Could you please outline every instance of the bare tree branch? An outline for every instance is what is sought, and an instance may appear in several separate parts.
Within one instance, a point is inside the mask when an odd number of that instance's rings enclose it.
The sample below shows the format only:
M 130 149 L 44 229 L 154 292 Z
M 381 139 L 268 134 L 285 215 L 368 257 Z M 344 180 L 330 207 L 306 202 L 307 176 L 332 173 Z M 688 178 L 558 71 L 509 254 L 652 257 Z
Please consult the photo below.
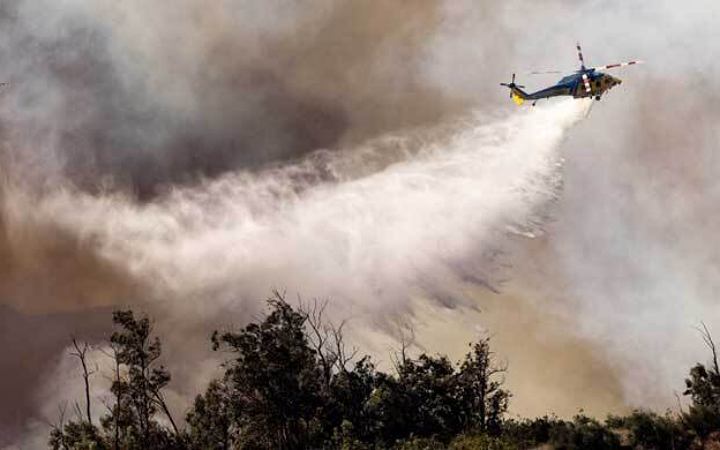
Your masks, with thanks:
M 162 408 L 165 414 L 169 420 L 176 436 L 179 436 L 179 432 L 178 428 L 168 407 L 161 392 L 157 391 L 153 391 L 154 396 L 158 405 Z
M 69 353 L 73 356 L 77 357 L 80 361 L 83 371 L 83 376 L 85 392 L 85 401 L 87 420 L 90 425 L 92 425 L 90 397 L 90 390 L 89 377 L 93 372 L 89 371 L 86 357 L 89 346 L 87 342 L 79 343 L 74 336 L 72 338 L 72 344 L 76 351 Z
M 713 340 L 710 332 L 705 323 L 701 322 L 702 329 L 701 327 L 695 327 L 701 334 L 703 340 L 708 347 L 711 351 L 712 355 L 712 361 L 713 367 L 715 374 L 720 375 L 720 366 L 718 361 L 718 357 L 716 345 Z
M 399 327 L 397 331 L 400 348 L 395 350 L 390 357 L 396 372 L 400 372 L 401 367 L 407 363 L 408 359 L 408 350 L 417 345 L 415 331 L 412 325 L 407 323 Z
M 683 409 L 683 408 L 680 396 L 679 395 L 675 390 L 674 392 L 673 392 L 677 402 L 677 406 L 679 411 L 680 418 L 682 419 L 682 417 L 685 413 Z
M 344 334 L 344 329 L 348 320 L 344 320 L 337 326 L 325 316 L 329 302 L 327 299 L 323 300 L 315 299 L 307 304 L 299 297 L 299 309 L 305 317 L 308 328 L 308 339 L 319 358 L 326 384 L 330 383 L 333 374 L 341 371 L 347 373 L 350 362 L 355 359 L 359 351 L 354 346 L 351 351 L 347 350 Z
M 331 352 L 328 351 L 328 342 L 330 339 L 330 333 L 327 325 L 324 321 L 324 316 L 328 301 L 315 299 L 310 304 L 306 304 L 298 297 L 299 308 L 304 316 L 309 329 L 308 338 L 319 359 L 322 367 L 324 380 L 326 385 L 330 383 L 333 367 L 335 364 L 335 360 Z
M 108 407 L 112 413 L 114 430 L 113 446 L 114 450 L 119 450 L 120 435 L 119 422 L 119 414 L 121 406 L 121 393 L 119 388 L 121 381 L 120 361 L 118 356 L 119 350 L 117 344 L 111 342 L 110 347 L 111 351 L 101 350 L 102 352 L 113 360 L 114 364 L 113 384 L 116 386 L 114 390 L 115 396 L 115 407 L 113 408 L 109 406 Z

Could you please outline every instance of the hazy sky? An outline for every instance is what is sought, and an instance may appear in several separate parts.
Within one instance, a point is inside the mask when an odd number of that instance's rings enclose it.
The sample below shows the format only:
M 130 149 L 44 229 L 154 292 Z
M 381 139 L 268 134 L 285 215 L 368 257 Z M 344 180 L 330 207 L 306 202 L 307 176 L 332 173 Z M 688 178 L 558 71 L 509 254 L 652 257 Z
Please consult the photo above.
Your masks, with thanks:
M 98 341 L 107 330 L 110 307 L 135 304 L 154 315 L 170 356 L 189 351 L 203 368 L 212 366 L 206 338 L 212 328 L 252 317 L 271 288 L 287 289 L 290 295 L 332 297 L 334 315 L 353 318 L 355 338 L 382 356 L 395 323 L 414 320 L 422 349 L 459 355 L 477 333 L 490 332 L 509 363 L 514 412 L 571 414 L 580 407 L 598 415 L 634 406 L 671 407 L 687 367 L 706 356 L 694 327 L 702 320 L 712 329 L 719 322 L 720 252 L 713 239 L 720 222 L 718 75 L 720 5 L 712 1 L 667 2 L 422 0 L 362 3 L 342 0 L 175 2 L 172 7 L 139 1 L 11 0 L 0 4 L 0 76 L 12 83 L 0 96 L 0 344 L 8 356 L 2 366 L 6 402 L 0 408 L 0 445 L 43 435 L 42 418 L 53 419 L 58 391 L 73 370 L 64 360 L 63 337 L 73 332 Z M 575 41 L 582 42 L 588 66 L 642 58 L 647 64 L 613 73 L 625 82 L 587 112 L 581 101 L 555 100 L 531 110 L 515 108 L 500 85 L 515 71 L 530 90 L 556 80 L 527 76 L 528 71 L 576 68 Z M 183 359 L 174 366 L 176 406 L 200 389 L 209 372 Z

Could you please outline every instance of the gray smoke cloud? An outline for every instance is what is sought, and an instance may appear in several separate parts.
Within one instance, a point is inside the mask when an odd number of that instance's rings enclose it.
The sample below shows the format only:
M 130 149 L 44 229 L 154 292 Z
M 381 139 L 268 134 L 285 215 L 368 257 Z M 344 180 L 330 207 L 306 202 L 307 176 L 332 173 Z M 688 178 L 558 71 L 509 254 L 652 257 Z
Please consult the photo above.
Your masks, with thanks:
M 207 335 L 207 327 L 233 316 L 237 320 L 253 316 L 259 306 L 257 300 L 279 279 L 289 291 L 320 298 L 331 297 L 333 317 L 354 317 L 355 333 L 362 335 L 367 328 L 386 333 L 393 331 L 394 321 L 411 318 L 417 302 L 434 302 L 446 308 L 476 308 L 477 296 L 464 292 L 471 287 L 493 287 L 495 257 L 508 235 L 537 233 L 539 208 L 556 198 L 560 160 L 557 150 L 568 129 L 585 115 L 587 103 L 567 101 L 504 119 L 475 115 L 431 133 L 407 138 L 391 135 L 331 154 L 320 152 L 296 163 L 257 172 L 238 171 L 200 185 L 177 190 L 150 203 L 139 203 L 125 195 L 91 195 L 69 188 L 37 198 L 14 192 L 6 202 L 5 216 L 10 229 L 17 223 L 24 229 L 51 222 L 63 230 L 73 231 L 79 246 L 87 248 L 111 266 L 124 268 L 128 277 L 141 285 L 146 308 L 156 312 L 159 333 L 165 336 L 171 366 L 175 366 L 173 355 L 192 354 L 203 359 L 204 338 L 190 343 L 187 336 Z M 196 368 L 175 383 L 187 396 L 208 377 Z M 531 158 L 525 152 L 528 147 L 535 149 Z M 34 202 L 33 210 L 22 207 Z
M 661 408 L 674 407 L 674 393 L 682 391 L 682 379 L 690 365 L 707 357 L 694 328 L 700 322 L 718 323 L 717 292 L 718 274 L 717 253 L 710 230 L 718 220 L 714 207 L 717 190 L 718 107 L 718 62 L 709 56 L 717 44 L 717 32 L 711 21 L 720 11 L 716 3 L 696 1 L 679 10 L 673 1 L 623 7 L 611 3 L 600 9 L 580 8 L 569 13 L 571 28 L 583 41 L 590 64 L 635 57 L 649 60 L 642 70 L 625 72 L 633 88 L 610 96 L 607 103 L 593 110 L 591 119 L 577 128 L 565 146 L 571 150 L 565 172 L 565 188 L 553 227 L 549 229 L 539 264 L 532 263 L 528 271 L 544 275 L 536 286 L 552 280 L 557 283 L 545 296 L 555 297 L 555 306 L 576 319 L 575 326 L 582 334 L 603 345 L 623 374 L 623 394 L 629 404 Z M 581 18 L 592 11 L 592 22 Z M 553 261 L 553 271 L 547 270 L 547 260 Z
M 12 72 L 5 75 L 14 83 L 2 105 L 12 155 L 40 166 L 42 177 L 51 169 L 89 188 L 97 188 L 98 179 L 105 179 L 150 197 L 165 183 L 194 180 L 201 175 L 212 176 L 235 169 L 299 156 L 318 148 L 336 146 L 341 139 L 365 138 L 380 131 L 435 120 L 444 112 L 440 100 L 431 109 L 422 106 L 442 96 L 435 88 L 418 80 L 421 38 L 432 31 L 438 2 L 423 2 L 419 5 L 356 5 L 346 1 L 294 2 L 283 1 L 204 4 L 191 0 L 173 5 L 145 5 L 141 2 L 11 2 L 2 7 L 6 40 L 2 60 L 13 61 Z
M 0 74 L 11 82 L 0 100 L 0 296 L 4 321 L 49 330 L 34 334 L 27 361 L 10 326 L 2 343 L 18 364 L 15 407 L 0 410 L 0 435 L 12 442 L 28 416 L 43 414 L 59 399 L 49 394 L 67 374 L 60 335 L 76 331 L 98 340 L 107 326 L 106 307 L 134 304 L 155 314 L 171 359 L 181 346 L 206 364 L 206 334 L 229 314 L 240 322 L 256 313 L 269 288 L 278 287 L 307 296 L 332 296 L 335 315 L 359 317 L 356 338 L 382 353 L 382 335 L 396 317 L 414 317 L 427 350 L 460 351 L 481 325 L 495 334 L 500 352 L 509 357 L 516 412 L 572 414 L 580 406 L 599 414 L 635 405 L 670 406 L 686 366 L 704 357 L 692 325 L 717 320 L 718 258 L 711 242 L 716 223 L 718 116 L 718 63 L 709 57 L 719 41 L 713 22 L 720 10 L 714 2 L 693 0 L 679 8 L 672 2 L 481 2 L 466 0 L 361 3 L 345 1 L 177 2 L 172 6 L 135 1 L 10 1 L 0 4 Z M 583 115 L 577 104 L 558 102 L 528 114 L 507 116 L 507 93 L 496 86 L 514 71 L 532 88 L 553 80 L 528 80 L 523 69 L 575 68 L 574 42 L 580 39 L 591 65 L 641 57 L 652 64 L 617 74 L 626 80 L 562 141 L 570 125 Z M 195 391 L 206 372 L 194 377 L 176 369 L 178 401 Z M 565 155 L 562 196 L 557 197 L 560 154 Z M 21 375 L 46 372 L 44 379 Z

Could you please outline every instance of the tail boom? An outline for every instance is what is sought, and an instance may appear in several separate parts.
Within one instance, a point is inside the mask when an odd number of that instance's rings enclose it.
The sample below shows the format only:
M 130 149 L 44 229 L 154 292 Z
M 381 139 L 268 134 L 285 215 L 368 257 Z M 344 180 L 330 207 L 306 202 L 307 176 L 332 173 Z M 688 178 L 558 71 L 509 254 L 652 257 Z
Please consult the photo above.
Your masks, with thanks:
M 528 94 L 518 87 L 514 86 L 513 86 L 509 89 L 511 89 L 511 97 L 514 102 L 518 105 L 522 105 L 528 98 Z

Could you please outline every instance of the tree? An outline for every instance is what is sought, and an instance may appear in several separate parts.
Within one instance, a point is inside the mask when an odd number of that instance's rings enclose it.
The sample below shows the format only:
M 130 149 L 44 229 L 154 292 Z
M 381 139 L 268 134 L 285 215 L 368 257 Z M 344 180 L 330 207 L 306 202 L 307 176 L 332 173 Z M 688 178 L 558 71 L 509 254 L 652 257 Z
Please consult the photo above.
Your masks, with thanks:
M 596 419 L 588 417 L 583 414 L 579 414 L 574 417 L 572 422 L 566 421 L 556 422 L 555 426 L 550 430 L 550 443 L 556 448 L 570 450 L 606 450 L 619 449 L 621 444 L 618 436 Z
M 701 439 L 705 439 L 712 433 L 720 430 L 720 370 L 716 346 L 708 329 L 705 324 L 701 324 L 700 334 L 711 353 L 711 362 L 707 365 L 698 363 L 690 370 L 689 377 L 685 380 L 686 388 L 684 395 L 690 396 L 692 403 L 687 413 L 683 414 L 683 419 L 689 428 Z
M 66 424 L 61 423 L 60 426 L 54 426 L 51 432 L 48 444 L 54 450 L 104 450 L 109 448 L 97 428 L 88 422 L 81 419 L 77 421 L 72 421 Z
M 95 372 L 90 370 L 88 366 L 87 353 L 90 347 L 87 342 L 80 343 L 72 336 L 71 340 L 74 350 L 69 354 L 77 358 L 81 366 L 83 379 L 85 399 L 85 416 L 84 418 L 80 407 L 76 402 L 75 406 L 77 419 L 64 424 L 65 408 L 61 408 L 60 424 L 52 427 L 48 445 L 55 450 L 92 450 L 102 450 L 106 448 L 106 443 L 97 427 L 92 424 L 90 390 L 90 376 Z
M 606 422 L 609 428 L 615 430 L 626 431 L 627 443 L 632 448 L 659 450 L 676 450 L 689 448 L 690 442 L 687 433 L 683 430 L 682 423 L 669 414 L 661 415 L 648 411 L 637 410 L 625 417 L 609 417 Z
M 163 396 L 163 390 L 170 380 L 170 373 L 158 363 L 161 353 L 160 339 L 151 336 L 152 325 L 148 317 L 135 318 L 133 311 L 115 311 L 113 315 L 113 322 L 119 329 L 110 336 L 110 352 L 106 353 L 114 360 L 113 382 L 111 389 L 116 402 L 110 407 L 110 413 L 101 418 L 102 431 L 93 425 L 91 414 L 89 377 L 93 372 L 88 369 L 87 353 L 89 346 L 72 339 L 74 350 L 71 354 L 79 359 L 82 368 L 86 405 L 84 418 L 77 405 L 78 420 L 63 424 L 64 410 L 61 416 L 60 426 L 53 427 L 49 443 L 53 449 L 113 449 L 117 450 L 152 449 L 177 449 L 183 447 L 183 440 Z M 172 434 L 155 419 L 159 409 L 166 416 L 173 430 Z
M 230 392 L 224 381 L 214 380 L 210 384 L 205 394 L 196 397 L 192 410 L 188 413 L 187 420 L 189 427 L 188 439 L 191 448 L 228 450 L 232 448 L 235 437 L 233 428 L 234 418 L 230 401 Z
M 318 413 L 323 439 L 336 441 L 340 437 L 346 442 L 361 442 L 371 441 L 374 437 L 372 422 L 368 408 L 368 401 L 373 390 L 375 378 L 375 368 L 368 355 L 355 360 L 359 351 L 355 348 L 348 349 L 345 343 L 344 329 L 347 322 L 343 321 L 337 326 L 324 316 L 329 301 L 315 300 L 309 303 L 300 302 L 299 310 L 306 318 L 305 324 L 306 334 L 311 348 L 315 351 L 317 363 L 322 374 L 322 390 L 323 404 Z
M 262 323 L 251 323 L 240 331 L 213 335 L 213 343 L 216 350 L 222 346 L 233 352 L 233 359 L 225 363 L 225 381 L 228 387 L 232 414 L 236 421 L 239 444 L 242 448 L 268 448 L 284 450 L 308 448 L 318 440 L 316 434 L 318 427 L 316 413 L 323 403 L 322 390 L 322 372 L 316 360 L 317 353 L 310 347 L 305 330 L 306 315 L 294 310 L 278 292 L 267 301 L 272 310 Z
M 507 369 L 496 362 L 489 347 L 489 339 L 483 339 L 471 345 L 472 351 L 468 353 L 458 369 L 445 357 L 422 354 L 415 360 L 407 356 L 407 342 L 403 338 L 401 349 L 396 358 L 396 377 L 381 373 L 377 373 L 374 390 L 370 402 L 375 420 L 376 432 L 384 445 L 412 438 L 432 438 L 444 443 L 464 431 L 499 434 L 503 415 L 507 410 L 510 394 L 502 388 L 503 380 L 500 375 Z
M 93 372 L 88 368 L 87 353 L 89 346 L 87 342 L 85 342 L 81 345 L 74 336 L 71 341 L 75 350 L 71 355 L 77 357 L 82 367 L 84 386 L 85 397 L 86 415 L 88 424 L 92 426 L 91 406 L 90 395 L 90 384 L 89 379 Z
M 311 307 L 294 308 L 276 291 L 268 301 L 269 312 L 262 320 L 248 324 L 238 331 L 214 332 L 211 341 L 215 350 L 226 350 L 230 356 L 222 365 L 224 373 L 221 379 L 211 382 L 204 394 L 198 396 L 186 418 L 187 432 L 178 428 L 162 395 L 170 380 L 170 374 L 160 363 L 161 341 L 152 334 L 152 323 L 147 316 L 136 317 L 132 311 L 117 311 L 112 315 L 116 330 L 109 339 L 110 349 L 106 354 L 113 360 L 112 387 L 113 401 L 99 428 L 92 424 L 87 347 L 74 342 L 75 353 L 82 367 L 86 402 L 85 412 L 76 404 L 77 420 L 54 428 L 49 442 L 54 449 L 275 449 L 338 448 L 358 450 L 377 448 L 469 448 L 476 444 L 491 448 L 503 448 L 509 440 L 499 434 L 510 394 L 502 388 L 505 366 L 497 363 L 486 338 L 475 343 L 460 365 L 453 365 L 447 357 L 422 354 L 415 359 L 408 357 L 408 342 L 403 338 L 400 352 L 395 355 L 395 374 L 378 371 L 368 356 L 357 357 L 357 349 L 346 349 L 343 333 L 344 321 L 337 327 L 323 317 L 326 303 L 315 302 Z M 163 414 L 169 426 L 162 423 Z
M 462 426 L 466 429 L 471 429 L 492 434 L 499 434 L 503 416 L 507 410 L 511 395 L 508 391 L 502 388 L 504 381 L 503 375 L 507 369 L 506 365 L 498 363 L 490 349 L 490 338 L 482 338 L 477 342 L 470 344 L 471 350 L 466 356 L 460 367 L 458 393 L 463 406 L 462 417 Z
M 398 384 L 400 388 L 402 408 L 406 411 L 405 419 L 411 433 L 417 436 L 426 437 L 435 437 L 443 441 L 447 441 L 454 435 L 460 432 L 462 427 L 460 418 L 462 409 L 461 400 L 457 394 L 459 386 L 457 373 L 448 358 L 443 356 L 433 357 L 423 354 L 416 360 L 407 360 L 400 366 L 398 376 Z
M 173 448 L 179 445 L 179 431 L 166 403 L 162 392 L 170 380 L 170 373 L 158 361 L 161 355 L 161 344 L 159 338 L 151 336 L 152 325 L 148 317 L 135 318 L 134 313 L 130 310 L 113 312 L 113 323 L 121 329 L 112 334 L 110 342 L 114 349 L 117 367 L 123 367 L 126 373 L 124 377 L 118 377 L 110 388 L 118 402 L 112 407 L 111 415 L 104 417 L 103 426 L 107 429 L 117 433 L 119 447 L 124 449 L 157 448 Z M 158 411 L 162 411 L 168 420 L 173 430 L 172 434 L 154 419 Z
M 376 386 L 377 372 L 369 357 L 365 356 L 353 365 L 352 369 L 340 371 L 333 375 L 330 385 L 325 397 L 326 401 L 321 414 L 326 434 L 341 435 L 354 441 L 371 443 L 375 440 L 377 427 L 376 418 L 370 407 L 370 400 Z

